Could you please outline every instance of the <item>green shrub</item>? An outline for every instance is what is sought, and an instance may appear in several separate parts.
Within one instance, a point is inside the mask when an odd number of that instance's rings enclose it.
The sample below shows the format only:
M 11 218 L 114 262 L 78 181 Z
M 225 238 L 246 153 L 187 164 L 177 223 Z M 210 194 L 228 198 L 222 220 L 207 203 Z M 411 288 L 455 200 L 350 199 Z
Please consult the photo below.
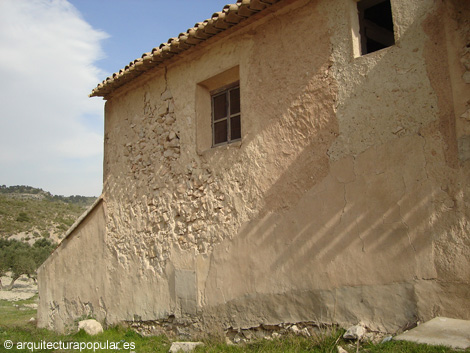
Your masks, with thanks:
M 30 220 L 29 216 L 25 213 L 24 212 L 20 212 L 17 218 L 16 219 L 17 222 L 29 222 Z
M 7 240 L 0 237 L 0 273 L 4 273 L 8 271 L 12 271 L 12 281 L 9 287 L 11 289 L 14 283 L 20 276 L 24 274 L 34 278 L 36 270 L 48 257 L 55 247 L 49 240 L 43 238 L 39 240 L 32 246 L 27 243 L 20 242 L 15 240 Z

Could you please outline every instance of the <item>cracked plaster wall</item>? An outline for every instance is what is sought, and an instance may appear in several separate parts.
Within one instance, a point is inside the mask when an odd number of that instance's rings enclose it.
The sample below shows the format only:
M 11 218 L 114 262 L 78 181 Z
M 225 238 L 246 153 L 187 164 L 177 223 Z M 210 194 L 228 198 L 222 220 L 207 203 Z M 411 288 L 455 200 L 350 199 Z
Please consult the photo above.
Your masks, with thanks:
M 177 320 L 193 322 L 200 329 L 243 327 L 303 321 L 338 322 L 345 325 L 362 321 L 373 329 L 394 331 L 418 318 L 426 319 L 438 314 L 468 319 L 469 263 L 469 162 L 467 157 L 468 121 L 467 83 L 468 25 L 465 2 L 392 0 L 397 45 L 365 56 L 354 58 L 351 24 L 354 1 L 281 1 L 276 11 L 218 40 L 210 41 L 163 68 L 159 68 L 116 92 L 106 103 L 104 190 L 106 230 L 101 271 L 104 295 L 100 301 L 108 324 L 124 320 L 153 320 L 175 315 Z M 242 119 L 242 142 L 197 152 L 197 84 L 238 65 L 239 69 Z M 42 301 L 40 311 L 48 310 L 53 298 L 75 296 L 52 289 L 47 303 Z

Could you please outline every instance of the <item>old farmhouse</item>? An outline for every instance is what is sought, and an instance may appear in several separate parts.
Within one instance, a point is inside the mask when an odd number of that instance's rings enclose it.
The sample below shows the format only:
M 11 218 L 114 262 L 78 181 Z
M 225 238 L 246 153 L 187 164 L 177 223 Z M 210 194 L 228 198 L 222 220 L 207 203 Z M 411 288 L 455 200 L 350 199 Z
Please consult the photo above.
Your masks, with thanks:
M 464 0 L 239 0 L 136 60 L 97 86 L 90 95 L 106 99 L 103 193 L 93 207 L 69 230 L 66 238 L 39 270 L 39 325 L 61 331 L 78 318 L 92 316 L 109 325 L 124 321 L 149 322 L 171 320 L 203 331 L 305 322 L 352 324 L 362 321 L 372 329 L 393 332 L 412 322 L 440 316 L 470 320 L 470 2 Z

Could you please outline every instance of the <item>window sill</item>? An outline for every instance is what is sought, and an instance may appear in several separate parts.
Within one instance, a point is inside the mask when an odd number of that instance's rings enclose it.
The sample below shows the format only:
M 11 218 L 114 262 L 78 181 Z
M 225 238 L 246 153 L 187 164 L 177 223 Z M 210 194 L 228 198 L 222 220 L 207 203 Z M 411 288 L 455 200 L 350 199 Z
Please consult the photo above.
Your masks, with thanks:
M 370 53 L 362 54 L 356 56 L 355 55 L 353 59 L 356 60 L 361 58 L 365 58 L 365 60 L 368 58 L 373 58 L 375 59 L 376 57 L 380 59 L 381 58 L 386 55 L 389 51 L 393 51 L 395 50 L 394 48 L 398 47 L 397 43 L 394 44 L 394 45 L 384 48 L 378 50 Z
M 222 143 L 205 150 L 198 153 L 201 156 L 205 157 L 209 157 L 219 153 L 229 153 L 226 151 L 234 150 L 238 150 L 241 148 L 242 144 L 242 140 L 239 140 L 234 142 L 228 143 Z

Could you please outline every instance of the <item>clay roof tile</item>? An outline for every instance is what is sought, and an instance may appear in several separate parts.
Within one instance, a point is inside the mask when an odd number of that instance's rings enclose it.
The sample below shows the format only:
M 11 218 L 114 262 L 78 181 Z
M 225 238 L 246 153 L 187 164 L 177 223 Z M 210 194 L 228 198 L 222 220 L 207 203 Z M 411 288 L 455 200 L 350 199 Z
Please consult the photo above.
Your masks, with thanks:
M 265 3 L 260 0 L 251 0 L 249 5 L 250 9 L 258 11 L 260 11 L 264 9 L 269 5 Z
M 196 23 L 193 27 L 175 37 L 169 38 L 167 42 L 162 44 L 158 47 L 153 48 L 150 52 L 145 53 L 139 58 L 130 63 L 118 72 L 107 78 L 97 85 L 97 87 L 91 92 L 90 97 L 97 96 L 106 97 L 115 90 L 146 71 L 190 48 L 199 44 L 223 31 L 232 27 L 256 13 L 264 9 L 281 0 L 239 0 L 234 4 L 225 5 L 221 11 L 213 13 L 211 17 L 205 21 Z

